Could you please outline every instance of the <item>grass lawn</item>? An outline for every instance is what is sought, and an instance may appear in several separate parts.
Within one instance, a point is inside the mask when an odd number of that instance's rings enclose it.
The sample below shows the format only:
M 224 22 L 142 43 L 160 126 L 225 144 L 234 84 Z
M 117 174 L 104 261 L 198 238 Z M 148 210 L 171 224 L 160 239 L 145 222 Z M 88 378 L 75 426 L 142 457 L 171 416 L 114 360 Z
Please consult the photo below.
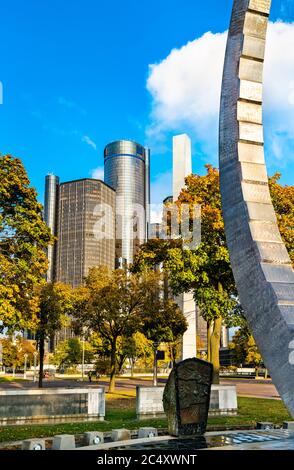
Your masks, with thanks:
M 68 423 L 52 425 L 32 425 L 10 426 L 4 426 L 0 428 L 0 442 L 16 441 L 36 437 L 48 437 L 63 433 L 76 434 L 81 434 L 86 431 L 110 431 L 116 428 L 121 428 L 136 429 L 142 426 L 153 426 L 159 429 L 166 428 L 167 424 L 165 419 L 156 419 L 141 421 L 136 420 L 134 397 L 134 391 L 127 391 L 121 393 L 107 394 L 107 409 L 106 420 L 103 422 L 88 422 Z M 238 398 L 239 410 L 238 416 L 228 417 L 214 417 L 209 419 L 209 427 L 217 425 L 227 426 L 232 425 L 236 426 L 255 425 L 257 421 L 268 421 L 278 424 L 282 424 L 282 421 L 292 419 L 281 401 L 277 400 L 250 398 Z
M 0 375 L 0 383 L 9 382 L 25 381 L 28 379 L 24 379 L 19 377 L 14 377 L 14 378 L 11 376 L 5 376 L 1 377 Z

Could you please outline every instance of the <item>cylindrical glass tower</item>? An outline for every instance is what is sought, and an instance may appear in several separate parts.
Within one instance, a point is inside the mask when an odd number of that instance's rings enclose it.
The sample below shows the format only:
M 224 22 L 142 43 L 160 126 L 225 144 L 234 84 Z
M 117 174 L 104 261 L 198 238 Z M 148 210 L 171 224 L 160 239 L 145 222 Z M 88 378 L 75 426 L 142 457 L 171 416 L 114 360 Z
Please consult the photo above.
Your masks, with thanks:
M 44 219 L 46 223 L 51 230 L 51 233 L 56 237 L 57 229 L 57 206 L 59 186 L 59 177 L 51 174 L 46 176 L 45 185 L 44 215 Z M 55 245 L 51 246 L 51 244 L 47 249 L 47 254 L 49 265 L 46 278 L 48 282 L 53 281 L 55 277 Z
M 121 140 L 108 144 L 104 151 L 104 182 L 116 190 L 116 252 L 117 266 L 132 263 L 134 255 L 141 244 L 145 242 L 147 238 L 147 228 L 149 221 L 150 188 L 149 167 L 149 150 L 135 142 L 127 140 Z

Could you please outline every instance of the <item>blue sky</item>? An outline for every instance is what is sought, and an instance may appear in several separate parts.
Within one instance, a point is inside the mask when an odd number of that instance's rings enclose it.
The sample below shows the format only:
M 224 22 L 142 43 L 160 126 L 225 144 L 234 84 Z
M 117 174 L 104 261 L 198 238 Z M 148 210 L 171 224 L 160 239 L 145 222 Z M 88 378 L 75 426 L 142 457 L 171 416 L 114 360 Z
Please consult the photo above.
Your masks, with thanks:
M 190 114 L 184 117 L 190 84 L 185 81 L 184 72 L 172 88 L 173 66 L 184 63 L 194 46 L 197 54 L 199 46 L 204 54 L 207 46 L 209 65 L 198 69 L 195 85 L 204 97 L 213 87 L 213 81 L 205 91 L 206 73 L 214 76 L 214 59 L 208 51 L 221 51 L 226 37 L 215 33 L 223 33 L 228 27 L 232 1 L 228 0 L 123 0 L 28 0 L 12 0 L 6 3 L 2 0 L 1 11 L 0 80 L 3 84 L 4 102 L 0 107 L 0 153 L 10 153 L 23 159 L 32 183 L 37 189 L 42 201 L 44 177 L 49 171 L 59 175 L 63 181 L 90 176 L 95 169 L 103 167 L 103 148 L 110 141 L 122 138 L 129 138 L 151 146 L 153 188 L 159 198 L 170 193 L 171 139 L 173 133 L 189 132 L 193 141 L 193 172 L 202 172 L 205 162 L 217 163 L 217 137 L 216 132 L 217 112 L 214 105 L 192 124 Z M 293 184 L 294 138 L 293 124 L 294 112 L 294 72 L 292 64 L 284 75 L 289 99 L 282 107 L 272 97 L 274 92 L 269 88 L 271 97 L 268 102 L 268 131 L 269 143 L 267 153 L 270 174 L 281 168 L 285 183 Z M 283 20 L 283 24 L 294 22 L 294 10 L 290 1 L 273 0 L 271 21 Z M 170 82 L 172 99 L 179 88 L 184 87 L 178 103 L 170 102 L 170 95 L 165 102 L 166 81 Z M 294 36 L 292 26 L 282 31 L 285 41 Z M 196 89 L 194 99 L 195 107 L 201 108 Z M 272 60 L 274 71 L 284 66 Z M 284 117 L 285 124 L 281 125 L 274 115 Z M 275 26 L 274 39 L 282 36 Z M 200 40 L 208 30 L 213 34 Z M 216 62 L 221 63 L 221 53 Z

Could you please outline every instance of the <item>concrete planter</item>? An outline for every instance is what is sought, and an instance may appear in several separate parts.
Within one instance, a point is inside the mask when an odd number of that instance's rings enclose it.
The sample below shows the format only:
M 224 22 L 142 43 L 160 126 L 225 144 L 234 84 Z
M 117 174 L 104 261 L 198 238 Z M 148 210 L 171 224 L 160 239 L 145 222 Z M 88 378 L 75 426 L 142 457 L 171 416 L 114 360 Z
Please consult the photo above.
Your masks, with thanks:
M 89 389 L 85 388 L 67 389 L 58 388 L 60 389 L 50 389 L 14 390 L 0 391 L 0 424 L 3 425 L 9 424 L 46 423 L 86 420 L 104 420 L 105 412 L 105 397 L 104 388 Z
M 238 410 L 237 398 L 236 387 L 235 385 L 212 385 L 211 390 L 209 416 L 216 416 L 223 415 L 225 416 L 236 415 Z
M 165 415 L 163 407 L 163 395 L 164 387 L 150 387 L 136 386 L 136 409 L 137 419 L 144 420 L 142 419 L 161 418 L 165 418 Z
M 160 418 L 165 417 L 162 400 L 163 396 L 164 387 L 147 387 L 137 386 L 136 403 L 136 409 L 137 419 L 141 419 Z M 210 401 L 209 416 L 227 416 L 236 415 L 238 410 L 237 399 L 236 386 L 232 385 L 212 385 Z

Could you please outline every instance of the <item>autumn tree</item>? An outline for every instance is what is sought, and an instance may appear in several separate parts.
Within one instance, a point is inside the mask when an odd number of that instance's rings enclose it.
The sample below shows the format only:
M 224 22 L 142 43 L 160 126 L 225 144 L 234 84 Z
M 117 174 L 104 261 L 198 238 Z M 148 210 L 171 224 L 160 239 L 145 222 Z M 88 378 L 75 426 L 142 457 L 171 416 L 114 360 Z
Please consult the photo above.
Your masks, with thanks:
M 175 354 L 176 345 L 178 344 L 187 328 L 187 322 L 182 312 L 173 299 L 165 299 L 158 291 L 158 285 L 154 285 L 154 289 L 150 289 L 147 295 L 144 308 L 141 314 L 141 331 L 148 340 L 152 343 L 153 347 L 154 361 L 153 360 L 154 376 L 154 385 L 157 385 L 157 352 L 158 348 L 161 343 L 169 343 L 172 351 Z
M 219 351 L 222 323 L 228 319 L 237 302 L 236 298 L 237 293 L 230 265 L 229 253 L 226 244 L 223 219 L 222 218 L 218 171 L 207 164 L 207 172 L 206 176 L 192 175 L 186 179 L 186 188 L 180 194 L 178 205 L 189 204 L 191 207 L 196 204 L 201 206 L 201 244 L 193 250 L 184 249 L 180 240 L 174 240 L 170 246 L 168 240 L 158 240 L 158 255 L 160 255 L 163 268 L 168 276 L 169 283 L 174 295 L 178 295 L 193 290 L 195 299 L 203 317 L 206 321 L 208 326 L 207 332 L 208 340 L 208 360 L 214 364 L 214 383 L 218 383 L 219 367 Z M 142 257 L 145 258 L 145 262 L 150 263 L 154 257 L 150 252 L 150 248 L 147 244 L 137 258 L 142 265 Z
M 148 367 L 148 364 L 152 358 L 153 353 L 153 349 L 152 344 L 145 336 L 145 335 L 138 331 L 132 336 L 131 340 L 128 344 L 127 349 L 127 357 L 130 363 L 131 367 L 131 375 L 133 375 L 135 367 L 139 362 L 143 362 L 145 368 Z
M 293 268 L 294 266 L 294 186 L 282 185 L 278 183 L 281 177 L 281 173 L 277 173 L 269 179 L 269 183 L 270 191 L 273 203 L 277 217 L 277 220 L 280 232 L 289 254 L 292 261 Z
M 38 320 L 37 316 L 38 310 L 38 302 L 34 288 L 42 282 L 48 265 L 45 251 L 49 243 L 53 241 L 49 230 L 42 218 L 42 206 L 37 201 L 37 195 L 35 189 L 31 187 L 30 183 L 21 160 L 9 155 L 0 156 L 0 309 L 1 329 L 7 328 L 11 331 L 29 329 L 34 329 Z
M 25 339 L 21 335 L 15 336 L 4 337 L 1 341 L 2 346 L 3 364 L 6 367 L 10 367 L 14 369 L 18 369 L 24 367 L 25 357 L 26 357 L 28 365 L 32 364 L 34 359 L 34 354 L 36 350 L 34 343 Z
M 258 369 L 262 362 L 262 357 L 251 332 L 247 325 L 243 325 L 241 328 L 236 331 L 229 346 L 234 352 L 234 355 L 238 364 L 254 365 L 256 369 L 256 375 L 258 375 Z
M 229 254 L 226 242 L 224 223 L 222 215 L 219 182 L 219 171 L 210 165 L 206 165 L 206 175 L 192 175 L 186 178 L 186 188 L 182 190 L 177 203 L 180 209 L 181 204 L 189 204 L 192 208 L 193 204 L 201 205 L 201 244 L 194 250 L 183 249 L 182 240 L 152 240 L 142 247 L 135 260 L 133 269 L 136 273 L 148 267 L 152 268 L 161 263 L 167 275 L 170 287 L 175 295 L 192 290 L 202 316 L 207 321 L 208 353 L 208 360 L 214 364 L 214 382 L 218 383 L 219 369 L 219 350 L 222 324 L 224 323 L 228 326 L 236 326 L 244 321 L 241 307 L 238 302 L 237 291 L 231 268 Z M 279 175 L 275 175 L 269 182 L 274 205 L 277 214 L 280 231 L 293 260 L 294 247 L 293 238 L 293 210 L 294 204 L 293 187 L 283 187 L 278 184 Z
M 113 392 L 115 388 L 115 380 L 118 368 L 118 355 L 119 339 L 123 337 L 131 337 L 139 328 L 141 311 L 147 291 L 153 280 L 152 276 L 148 276 L 130 275 L 123 270 L 116 270 L 112 272 L 102 268 L 93 268 L 91 269 L 76 303 L 74 313 L 76 324 L 98 334 L 103 339 L 108 343 L 110 350 L 110 358 L 111 366 L 109 391 Z
M 70 286 L 60 283 L 49 282 L 40 286 L 38 293 L 38 309 L 37 326 L 35 330 L 36 337 L 39 349 L 39 388 L 42 388 L 45 350 L 45 342 L 55 336 L 53 335 L 63 327 L 69 326 L 69 316 L 72 312 L 73 304 L 73 295 Z
M 56 348 L 52 359 L 52 363 L 63 369 L 69 367 L 78 365 L 82 363 L 83 351 L 83 347 L 84 347 L 84 359 L 85 363 L 90 363 L 94 360 L 95 352 L 93 346 L 88 342 L 85 341 L 83 346 L 82 341 L 78 337 L 74 337 L 59 343 Z

